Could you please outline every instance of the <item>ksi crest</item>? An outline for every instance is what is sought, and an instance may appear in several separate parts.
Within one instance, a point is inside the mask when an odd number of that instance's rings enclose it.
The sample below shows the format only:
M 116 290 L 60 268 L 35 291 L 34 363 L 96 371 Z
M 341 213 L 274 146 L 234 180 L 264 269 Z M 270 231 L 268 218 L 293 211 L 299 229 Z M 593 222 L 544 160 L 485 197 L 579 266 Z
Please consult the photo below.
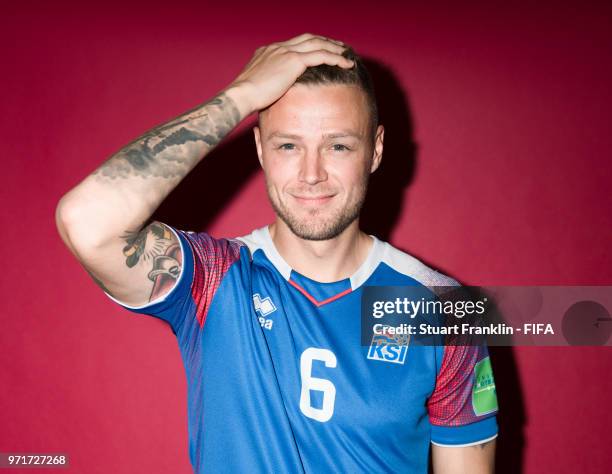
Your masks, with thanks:
M 407 356 L 410 339 L 410 334 L 379 334 L 374 334 L 372 340 L 368 353 L 367 358 L 373 360 L 377 360 L 385 362 L 400 364 L 404 364 Z

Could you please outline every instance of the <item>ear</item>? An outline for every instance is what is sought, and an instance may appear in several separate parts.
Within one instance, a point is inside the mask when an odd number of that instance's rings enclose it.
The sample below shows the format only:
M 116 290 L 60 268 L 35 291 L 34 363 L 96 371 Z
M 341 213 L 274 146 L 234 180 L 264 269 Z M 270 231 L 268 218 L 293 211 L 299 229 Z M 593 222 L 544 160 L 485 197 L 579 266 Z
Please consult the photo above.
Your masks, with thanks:
M 370 173 L 373 173 L 379 166 L 382 159 L 383 149 L 384 133 L 384 129 L 383 125 L 378 125 L 376 134 L 374 139 L 375 140 Z
M 262 154 L 261 137 L 261 132 L 259 127 L 254 125 L 253 129 L 256 147 L 259 162 L 262 168 L 263 168 Z

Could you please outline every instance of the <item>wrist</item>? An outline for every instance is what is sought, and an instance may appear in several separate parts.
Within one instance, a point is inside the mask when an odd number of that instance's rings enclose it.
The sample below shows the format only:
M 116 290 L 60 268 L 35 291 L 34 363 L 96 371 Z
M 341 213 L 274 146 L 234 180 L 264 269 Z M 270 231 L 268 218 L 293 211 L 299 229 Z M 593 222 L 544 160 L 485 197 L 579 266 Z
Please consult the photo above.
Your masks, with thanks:
M 246 83 L 234 83 L 222 91 L 227 97 L 233 101 L 240 114 L 241 121 L 252 113 L 256 111 L 256 109 L 252 104 Z

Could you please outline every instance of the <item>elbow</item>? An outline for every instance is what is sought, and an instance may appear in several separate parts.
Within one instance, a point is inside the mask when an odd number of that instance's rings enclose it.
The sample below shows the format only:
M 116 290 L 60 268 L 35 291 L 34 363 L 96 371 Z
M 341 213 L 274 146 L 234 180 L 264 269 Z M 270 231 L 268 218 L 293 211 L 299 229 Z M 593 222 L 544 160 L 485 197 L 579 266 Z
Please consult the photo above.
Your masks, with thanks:
M 56 227 L 60 236 L 62 240 L 69 249 L 74 252 L 73 247 L 68 234 L 68 211 L 66 203 L 66 195 L 60 199 L 55 209 L 55 221 Z
M 61 198 L 56 207 L 55 212 L 55 219 L 56 227 L 61 238 L 64 243 L 74 255 L 78 257 L 92 253 L 97 249 L 104 245 L 103 241 L 94 229 L 91 219 L 93 218 L 92 213 L 71 201 L 69 195 L 66 195 Z
M 68 212 L 66 204 L 66 196 L 63 196 L 59 201 L 56 206 L 55 211 L 55 220 L 56 226 L 61 236 L 65 232 L 67 220 L 67 212 Z

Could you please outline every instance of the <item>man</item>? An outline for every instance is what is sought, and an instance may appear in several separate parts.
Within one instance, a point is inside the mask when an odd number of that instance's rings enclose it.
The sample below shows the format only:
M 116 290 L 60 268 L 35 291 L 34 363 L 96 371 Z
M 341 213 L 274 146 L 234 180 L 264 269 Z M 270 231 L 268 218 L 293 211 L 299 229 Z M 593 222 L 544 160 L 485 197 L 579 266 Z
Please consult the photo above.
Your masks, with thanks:
M 65 243 L 109 296 L 131 311 L 158 316 L 169 323 L 178 340 L 188 379 L 190 458 L 196 472 L 426 472 L 430 442 L 436 473 L 491 473 L 497 429 L 494 407 L 485 413 L 475 411 L 471 402 L 475 363 L 489 362 L 485 347 L 411 347 L 400 364 L 367 357 L 368 348 L 359 345 L 361 288 L 370 285 L 453 285 L 457 282 L 432 270 L 410 256 L 359 230 L 359 213 L 365 197 L 369 175 L 381 164 L 384 129 L 379 124 L 370 79 L 360 59 L 341 42 L 307 33 L 287 41 L 260 48 L 236 80 L 214 99 L 151 131 L 124 147 L 60 200 L 57 211 L 58 228 Z M 265 175 L 269 197 L 277 216 L 275 222 L 239 239 L 216 239 L 205 233 L 182 232 L 158 221 L 143 226 L 161 202 L 205 155 L 245 117 L 259 110 L 259 125 L 254 130 L 257 153 Z

